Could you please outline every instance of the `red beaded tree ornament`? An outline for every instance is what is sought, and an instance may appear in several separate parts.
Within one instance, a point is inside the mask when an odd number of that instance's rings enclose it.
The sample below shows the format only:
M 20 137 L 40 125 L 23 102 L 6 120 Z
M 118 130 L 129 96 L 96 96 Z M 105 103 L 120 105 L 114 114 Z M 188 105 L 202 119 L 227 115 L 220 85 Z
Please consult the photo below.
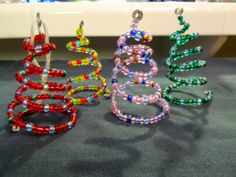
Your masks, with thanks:
M 24 49 L 29 53 L 23 60 L 24 67 L 25 69 L 19 71 L 16 75 L 16 80 L 22 85 L 16 90 L 15 97 L 16 100 L 12 102 L 8 105 L 8 109 L 7 116 L 13 132 L 17 132 L 23 130 L 30 132 L 34 134 L 51 134 L 58 133 L 66 131 L 74 126 L 76 122 L 77 116 L 77 110 L 73 106 L 71 99 L 63 96 L 64 95 L 49 94 L 46 92 L 61 92 L 70 90 L 72 86 L 62 83 L 52 82 L 48 82 L 47 79 L 49 77 L 64 77 L 67 71 L 55 69 L 50 68 L 50 52 L 56 49 L 55 44 L 49 42 L 48 34 L 47 31 L 46 26 L 41 20 L 39 12 L 37 15 L 37 21 L 32 24 L 31 31 L 31 37 L 24 40 L 23 45 Z M 48 126 L 44 126 L 36 125 L 32 123 L 26 122 L 23 119 L 26 114 L 36 113 L 34 112 L 60 112 L 58 113 L 66 112 L 70 114 L 69 122 L 56 125 Z M 30 96 L 23 96 L 23 93 L 29 89 L 37 90 L 41 93 Z M 27 76 L 33 75 L 37 75 L 41 75 L 42 82 L 35 82 L 30 80 Z M 46 64 L 44 68 L 40 66 L 36 59 L 36 58 L 46 56 Z M 58 100 L 62 103 L 54 104 L 42 104 L 41 102 L 44 100 L 48 100 L 50 99 Z M 14 110 L 19 105 L 22 105 L 25 110 L 20 111 L 17 115 Z M 37 23 L 39 34 L 34 35 L 34 28 Z M 42 25 L 45 33 L 42 33 L 40 29 Z

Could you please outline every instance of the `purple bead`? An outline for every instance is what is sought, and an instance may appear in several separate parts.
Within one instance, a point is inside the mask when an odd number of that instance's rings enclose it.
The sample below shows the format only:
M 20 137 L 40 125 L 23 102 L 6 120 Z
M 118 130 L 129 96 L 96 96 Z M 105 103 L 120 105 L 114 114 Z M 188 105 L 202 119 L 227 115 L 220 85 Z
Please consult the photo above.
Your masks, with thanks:
M 127 98 L 127 102 L 128 100 L 131 104 L 132 102 L 132 95 L 128 95 Z
M 123 49 L 126 44 L 125 43 L 121 43 L 123 44 L 120 44 L 119 48 L 120 46 L 120 49 Z
M 132 30 L 131 32 L 130 30 L 130 35 L 133 36 L 135 36 L 137 32 L 136 30 Z
M 112 79 L 112 84 L 117 83 L 117 79 Z

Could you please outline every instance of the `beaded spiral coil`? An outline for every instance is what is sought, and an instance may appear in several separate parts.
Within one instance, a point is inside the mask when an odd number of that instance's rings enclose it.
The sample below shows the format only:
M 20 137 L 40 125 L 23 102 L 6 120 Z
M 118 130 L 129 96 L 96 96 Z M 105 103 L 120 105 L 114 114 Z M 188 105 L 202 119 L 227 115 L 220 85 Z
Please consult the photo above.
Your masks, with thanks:
M 56 47 L 53 43 L 49 43 L 46 30 L 45 34 L 40 32 L 38 35 L 31 34 L 31 37 L 24 40 L 23 45 L 24 49 L 29 53 L 23 60 L 24 69 L 17 72 L 16 76 L 16 80 L 21 84 L 16 91 L 15 96 L 15 101 L 11 102 L 8 106 L 8 110 L 7 115 L 9 123 L 12 127 L 12 131 L 16 132 L 20 130 L 24 130 L 31 133 L 36 134 L 51 134 L 58 133 L 66 131 L 74 126 L 76 122 L 77 116 L 77 110 L 73 106 L 71 99 L 63 96 L 64 95 L 49 94 L 46 92 L 62 92 L 71 89 L 71 86 L 67 84 L 54 82 L 48 82 L 46 77 L 64 77 L 67 73 L 63 70 L 53 69 L 49 67 L 50 63 L 50 52 L 56 49 Z M 56 125 L 44 126 L 36 125 L 32 123 L 26 122 L 23 119 L 25 115 L 30 114 L 37 112 L 60 112 L 58 113 L 66 112 L 70 115 L 69 122 Z M 46 54 L 46 64 L 45 68 L 41 67 L 37 62 L 36 58 L 44 56 Z M 37 90 L 41 93 L 30 96 L 25 96 L 22 94 L 29 89 Z M 31 75 L 41 75 L 42 79 L 42 82 L 34 82 L 27 77 Z M 50 100 L 49 99 L 58 100 L 61 102 L 57 104 L 41 104 L 42 100 Z M 21 105 L 26 110 L 18 112 L 20 113 L 15 113 L 15 108 Z M 44 29 L 46 29 L 45 24 L 41 23 L 44 25 Z M 33 30 L 34 23 L 32 27 Z M 46 41 L 43 43 L 41 42 Z
M 68 83 L 76 83 L 92 79 L 99 80 L 101 84 L 102 85 L 80 85 L 76 87 L 71 89 L 67 94 L 67 96 L 72 97 L 72 100 L 75 105 L 80 104 L 86 104 L 91 103 L 98 99 L 99 95 L 104 94 L 105 98 L 110 96 L 110 92 L 107 86 L 106 79 L 102 76 L 101 75 L 102 64 L 101 63 L 98 59 L 98 53 L 94 50 L 95 49 L 83 47 L 89 45 L 89 41 L 83 34 L 83 22 L 82 20 L 80 26 L 77 30 L 76 33 L 78 40 L 67 43 L 66 47 L 69 51 L 74 52 L 88 54 L 89 56 L 82 59 L 73 60 L 68 62 L 68 66 L 72 67 L 79 66 L 91 66 L 95 67 L 95 70 L 87 74 L 80 75 L 72 77 L 69 77 L 67 80 Z M 71 96 L 75 94 L 84 91 L 95 92 L 95 93 L 86 98 L 79 98 L 73 97 Z
M 116 116 L 119 120 L 124 121 L 129 123 L 144 124 L 151 124 L 156 123 L 166 118 L 169 114 L 170 109 L 168 104 L 165 99 L 161 97 L 162 92 L 159 84 L 151 81 L 152 76 L 156 75 L 158 71 L 158 68 L 155 61 L 151 57 L 153 50 L 148 46 L 143 44 L 133 45 L 127 45 L 126 41 L 130 38 L 137 40 L 135 41 L 149 42 L 152 40 L 152 36 L 150 33 L 143 31 L 137 29 L 138 22 L 141 20 L 143 15 L 141 11 L 137 10 L 132 14 L 134 19 L 131 25 L 131 31 L 126 33 L 119 37 L 117 42 L 118 48 L 114 53 L 115 65 L 113 70 L 112 81 L 112 88 L 113 88 L 111 97 L 112 101 L 112 111 Z M 144 105 L 153 104 L 159 102 L 162 107 L 161 113 L 147 118 L 143 117 L 135 117 L 132 115 L 123 113 L 118 107 L 115 98 L 119 96 L 131 103 L 140 104 Z M 149 95 L 144 95 L 138 96 L 134 95 L 130 95 L 125 92 L 126 88 L 133 86 L 134 85 L 139 85 L 153 88 L 156 90 L 155 94 Z M 149 72 L 144 72 L 132 71 L 128 69 L 127 65 L 134 64 L 136 63 L 147 64 L 152 68 Z M 120 72 L 125 75 L 133 79 L 127 81 L 124 83 L 119 83 L 117 77 Z M 129 58 L 121 59 L 121 54 L 127 54 Z
M 202 47 L 201 46 L 190 49 L 186 49 L 183 51 L 177 51 L 179 47 L 198 37 L 198 34 L 196 33 L 189 34 L 185 35 L 184 34 L 189 28 L 190 27 L 189 23 L 186 23 L 182 15 L 184 9 L 180 8 L 176 8 L 175 12 L 178 17 L 178 22 L 182 27 L 183 28 L 171 34 L 170 39 L 172 41 L 176 43 L 171 47 L 170 51 L 169 56 L 166 60 L 165 63 L 169 68 L 170 70 L 166 73 L 166 77 L 175 83 L 167 87 L 163 90 L 163 98 L 173 103 L 183 105 L 200 105 L 203 103 L 209 102 L 212 98 L 212 91 L 204 91 L 204 95 L 205 93 L 207 95 L 203 98 L 199 97 L 191 99 L 183 99 L 175 97 L 173 97 L 170 93 L 175 89 L 187 86 L 191 87 L 192 86 L 198 86 L 203 85 L 207 83 L 207 79 L 204 77 L 194 77 L 184 78 L 172 75 L 178 72 L 197 70 L 196 69 L 206 66 L 206 61 L 202 60 L 194 60 L 187 63 L 175 64 L 174 62 L 183 58 L 186 57 L 193 55 L 198 54 L 202 51 Z

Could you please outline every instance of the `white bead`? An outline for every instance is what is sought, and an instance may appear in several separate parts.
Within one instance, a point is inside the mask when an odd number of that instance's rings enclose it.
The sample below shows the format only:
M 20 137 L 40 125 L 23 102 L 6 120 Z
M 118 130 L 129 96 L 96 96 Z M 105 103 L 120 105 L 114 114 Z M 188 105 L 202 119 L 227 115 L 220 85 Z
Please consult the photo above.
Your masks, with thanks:
M 49 85 L 48 84 L 44 84 L 43 87 L 44 90 L 48 90 L 49 89 Z
M 16 125 L 12 125 L 12 130 L 11 128 L 12 132 L 19 132 L 20 128 L 15 126 Z

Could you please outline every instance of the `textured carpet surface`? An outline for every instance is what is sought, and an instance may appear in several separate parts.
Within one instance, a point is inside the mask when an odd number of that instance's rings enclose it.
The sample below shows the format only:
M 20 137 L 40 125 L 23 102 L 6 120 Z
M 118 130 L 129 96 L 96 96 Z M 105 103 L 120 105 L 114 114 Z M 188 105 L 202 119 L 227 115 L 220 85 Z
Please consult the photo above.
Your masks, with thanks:
M 79 111 L 79 123 L 71 130 L 63 134 L 50 136 L 37 136 L 24 133 L 11 133 L 8 128 L 5 114 L 7 105 L 13 99 L 15 90 L 18 85 L 14 77 L 15 73 L 22 67 L 20 62 L 0 62 L 0 166 L 0 177 L 27 177 L 31 176 L 58 177 L 160 177 L 236 177 L 236 111 L 235 107 L 236 101 L 236 58 L 234 59 L 209 59 L 207 67 L 191 73 L 197 75 L 202 75 L 208 78 L 208 84 L 202 87 L 197 87 L 193 89 L 192 93 L 198 93 L 203 88 L 210 88 L 214 93 L 214 98 L 213 102 L 199 107 L 191 107 L 171 105 L 171 113 L 170 118 L 158 125 L 144 126 L 132 125 L 121 122 L 113 116 L 110 110 L 110 101 L 102 97 L 97 104 L 88 106 L 76 106 Z M 59 114 L 37 114 L 27 118 L 27 120 L 37 123 L 56 123 L 67 120 L 67 116 Z M 156 106 L 135 106 L 125 103 L 120 100 L 119 105 L 128 111 L 138 114 L 148 114 L 154 113 L 159 110 Z M 168 69 L 162 65 L 163 61 L 159 61 L 160 69 L 159 74 L 153 79 L 161 83 L 162 87 L 167 86 L 169 82 L 164 76 L 164 72 Z M 114 60 L 103 60 L 103 75 L 107 78 L 109 83 Z M 52 67 L 62 68 L 67 62 L 61 62 L 54 61 Z M 84 69 L 73 68 L 67 71 L 74 74 Z M 133 91 L 137 92 L 141 91 L 133 87 Z M 123 77 L 120 81 L 124 81 Z

